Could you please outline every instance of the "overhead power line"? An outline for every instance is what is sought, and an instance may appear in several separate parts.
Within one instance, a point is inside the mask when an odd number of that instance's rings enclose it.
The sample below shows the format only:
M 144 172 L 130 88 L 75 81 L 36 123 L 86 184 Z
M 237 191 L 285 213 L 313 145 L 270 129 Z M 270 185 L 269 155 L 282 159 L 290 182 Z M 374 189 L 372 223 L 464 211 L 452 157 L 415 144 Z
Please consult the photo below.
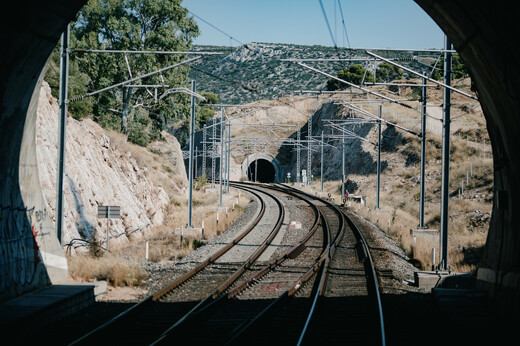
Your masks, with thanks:
M 347 45 L 350 49 L 350 43 L 347 31 L 345 22 L 343 13 L 341 4 L 341 0 L 338 0 L 338 3 L 341 16 L 342 24 L 345 36 L 346 36 L 347 44 Z
M 244 43 L 243 43 L 232 36 L 228 34 L 219 28 L 212 24 L 206 20 L 197 15 L 190 11 L 188 11 L 190 14 L 207 24 L 218 31 L 230 38 L 230 40 L 234 40 L 235 41 L 241 45 L 244 45 Z
M 202 58 L 202 56 L 199 56 L 168 66 L 152 72 L 136 77 L 130 79 L 98 90 L 87 93 L 81 96 L 76 97 L 69 100 L 69 102 L 73 102 L 81 100 L 87 97 L 90 97 L 103 92 L 122 86 L 129 84 L 138 80 L 172 69 L 181 65 L 187 64 Z
M 78 48 L 70 50 L 72 52 L 85 53 L 108 53 L 131 54 L 142 54 L 177 55 L 222 55 L 222 52 L 208 52 L 176 51 L 171 51 L 149 50 L 120 50 L 102 49 L 104 50 L 96 49 L 83 49 Z
M 332 32 L 327 16 L 323 5 L 322 0 L 319 0 L 319 1 L 324 18 L 326 22 L 327 27 L 335 48 L 337 49 L 337 46 L 336 41 Z

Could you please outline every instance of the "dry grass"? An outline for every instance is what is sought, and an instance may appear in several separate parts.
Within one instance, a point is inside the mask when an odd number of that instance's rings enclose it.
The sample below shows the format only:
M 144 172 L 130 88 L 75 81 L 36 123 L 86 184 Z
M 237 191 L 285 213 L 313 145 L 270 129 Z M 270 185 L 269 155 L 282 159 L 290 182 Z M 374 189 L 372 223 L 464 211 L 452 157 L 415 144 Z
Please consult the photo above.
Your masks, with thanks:
M 142 238 L 134 241 L 130 244 L 125 244 L 115 249 L 121 255 L 132 254 L 145 259 L 147 241 L 149 245 L 149 260 L 154 262 L 178 260 L 190 253 L 206 241 L 210 241 L 231 226 L 242 214 L 250 200 L 247 196 L 231 188 L 229 193 L 223 200 L 223 208 L 215 208 L 218 204 L 218 187 L 216 190 L 194 191 L 194 201 L 200 201 L 194 204 L 192 215 L 192 222 L 195 234 L 190 234 L 190 230 L 185 229 L 181 242 L 180 228 L 187 224 L 188 214 L 187 205 L 170 204 L 167 211 L 168 218 L 165 224 L 147 231 Z M 202 221 L 204 221 L 204 238 L 201 234 Z M 217 212 L 220 216 L 217 225 Z M 225 209 L 227 206 L 227 214 Z
M 109 256 L 105 255 L 103 250 L 92 248 L 89 255 L 77 255 L 69 259 L 69 269 L 71 277 L 77 280 L 89 281 L 96 280 L 106 280 L 111 286 L 139 286 L 146 277 L 146 272 L 138 266 L 136 258 L 145 258 L 146 252 L 145 243 L 149 244 L 149 260 L 157 262 L 177 260 L 187 255 L 203 243 L 200 235 L 183 237 L 182 242 L 178 229 L 185 226 L 188 221 L 188 204 L 187 195 L 184 188 L 187 184 L 187 180 L 183 174 L 184 164 L 178 164 L 182 158 L 173 159 L 171 147 L 172 143 L 155 143 L 155 148 L 146 148 L 127 142 L 125 137 L 120 133 L 112 131 L 106 131 L 110 139 L 110 146 L 124 154 L 129 153 L 139 166 L 147 168 L 146 175 L 154 185 L 163 187 L 170 198 L 170 202 L 165 211 L 165 219 L 162 225 L 145 231 L 130 238 L 128 242 L 111 244 Z M 193 192 L 192 224 L 196 228 L 200 228 L 204 220 L 204 240 L 210 240 L 227 229 L 235 220 L 239 218 L 245 207 L 250 201 L 248 197 L 234 189 L 230 188 L 230 194 L 224 194 L 223 203 L 224 208 L 217 210 L 217 206 L 219 201 L 219 189 L 209 189 L 207 184 L 199 182 Z M 218 226 L 215 219 L 218 211 L 219 215 L 219 221 Z M 225 206 L 228 211 L 227 216 Z
M 380 200 L 380 210 L 375 209 L 375 187 L 364 189 L 363 195 L 369 196 L 367 206 L 351 201 L 346 204 L 353 211 L 376 226 L 381 230 L 399 242 L 401 246 L 407 253 L 416 267 L 421 270 L 432 270 L 432 249 L 435 249 L 435 265 L 439 265 L 439 239 L 426 236 L 412 236 L 410 230 L 416 228 L 419 222 L 418 217 L 419 204 L 415 201 L 410 201 L 410 197 L 415 194 L 413 189 L 392 199 L 388 198 L 389 194 L 382 193 Z M 469 220 L 468 215 L 478 209 L 491 214 L 491 202 L 481 200 L 466 200 L 450 199 L 450 212 L 448 250 L 448 262 L 452 270 L 459 272 L 473 272 L 477 269 L 478 259 L 486 240 L 489 223 L 479 228 L 468 227 Z M 339 182 L 327 181 L 324 185 L 324 192 L 320 192 L 320 183 L 310 187 L 302 187 L 308 192 L 327 198 L 329 193 L 336 203 L 341 203 L 341 197 L 338 191 Z M 440 229 L 440 202 L 428 203 L 425 209 L 425 225 L 431 229 Z M 392 203 L 388 203 L 390 199 Z
M 69 273 L 73 279 L 85 281 L 106 280 L 111 286 L 139 286 L 148 276 L 147 272 L 139 266 L 134 259 L 111 255 L 111 254 L 100 257 L 95 257 L 88 254 L 83 254 L 68 257 Z
M 182 258 L 204 244 L 204 241 L 209 241 L 225 231 L 240 217 L 250 201 L 249 197 L 236 189 L 230 188 L 230 194 L 223 195 L 223 208 L 216 208 L 219 201 L 219 190 L 217 185 L 217 189 L 202 189 L 194 192 L 194 203 L 192 215 L 192 222 L 195 229 L 200 229 L 204 220 L 204 237 L 199 233 L 192 235 L 183 234 L 182 242 L 179 229 L 187 224 L 188 207 L 186 202 L 169 204 L 166 214 L 168 215 L 165 224 L 146 231 L 142 237 L 137 237 L 126 243 L 110 245 L 110 255 L 95 249 L 88 255 L 78 255 L 69 257 L 69 272 L 73 279 L 82 281 L 105 280 L 112 286 L 139 286 L 147 276 L 146 271 L 139 266 L 137 258 L 146 259 L 146 245 L 148 241 L 148 259 L 153 262 L 174 261 Z M 217 212 L 220 216 L 217 224 Z
M 453 94 L 451 150 L 450 157 L 449 217 L 448 262 L 453 271 L 474 272 L 478 263 L 478 257 L 485 243 L 489 226 L 489 220 L 476 224 L 472 217 L 477 211 L 486 215 L 491 215 L 493 194 L 493 160 L 487 157 L 490 151 L 489 140 L 485 126 L 485 121 L 478 103 L 469 104 L 468 100 Z M 400 131 L 403 141 L 390 151 L 383 151 L 382 159 L 388 165 L 381 175 L 380 210 L 376 212 L 376 174 L 360 175 L 348 174 L 348 178 L 357 183 L 357 190 L 350 193 L 367 196 L 367 207 L 351 202 L 351 209 L 400 242 L 418 268 L 425 270 L 431 269 L 432 261 L 432 249 L 436 250 L 436 264 L 438 264 L 439 248 L 439 241 L 420 237 L 413 238 L 410 234 L 410 229 L 416 228 L 419 223 L 420 171 L 420 162 L 407 162 L 408 154 L 415 153 L 420 159 L 420 138 Z M 440 230 L 442 141 L 438 131 L 442 122 L 429 119 L 430 123 L 437 130 L 427 134 L 426 156 L 427 160 L 426 173 L 425 224 L 427 228 Z M 409 128 L 420 129 L 420 113 L 397 105 L 385 106 L 383 117 Z M 325 181 L 323 197 L 330 193 L 337 203 L 340 203 L 340 181 Z M 429 102 L 435 105 L 442 103 L 442 92 L 432 88 L 428 93 Z M 318 179 L 311 188 L 305 187 L 310 192 L 320 194 L 320 183 Z M 371 146 L 362 142 L 363 149 L 372 154 L 375 161 L 375 149 Z M 375 126 L 366 138 L 376 141 Z M 459 190 L 462 184 L 464 179 L 464 190 L 463 199 L 459 200 Z M 365 105 L 364 109 L 377 113 L 375 106 Z M 442 115 L 438 108 L 434 116 Z
M 88 255 L 77 255 L 69 258 L 69 270 L 72 278 L 83 281 L 106 280 L 111 286 L 139 286 L 146 277 L 146 271 L 140 268 L 136 259 L 145 258 L 147 241 L 149 245 L 148 259 L 155 262 L 166 261 L 173 261 L 185 256 L 204 243 L 200 235 L 183 236 L 182 242 L 178 229 L 188 223 L 188 201 L 185 187 L 187 184 L 182 157 L 174 158 L 172 145 L 177 145 L 174 140 L 170 142 L 159 142 L 151 144 L 151 148 L 146 148 L 127 142 L 126 137 L 116 131 L 105 131 L 110 140 L 110 146 L 125 155 L 129 153 L 140 167 L 146 167 L 146 175 L 155 186 L 162 186 L 170 198 L 170 202 L 165 211 L 165 219 L 162 225 L 151 229 L 146 229 L 143 233 L 132 236 L 128 242 L 111 244 L 109 256 L 99 247 L 93 246 Z M 204 240 L 210 240 L 227 229 L 235 221 L 239 218 L 245 207 L 250 201 L 248 197 L 231 187 L 230 194 L 223 193 L 223 208 L 217 209 L 219 201 L 219 188 L 211 189 L 200 180 L 193 192 L 192 224 L 196 228 L 200 228 L 204 220 Z M 217 211 L 219 215 L 218 226 L 216 220 Z

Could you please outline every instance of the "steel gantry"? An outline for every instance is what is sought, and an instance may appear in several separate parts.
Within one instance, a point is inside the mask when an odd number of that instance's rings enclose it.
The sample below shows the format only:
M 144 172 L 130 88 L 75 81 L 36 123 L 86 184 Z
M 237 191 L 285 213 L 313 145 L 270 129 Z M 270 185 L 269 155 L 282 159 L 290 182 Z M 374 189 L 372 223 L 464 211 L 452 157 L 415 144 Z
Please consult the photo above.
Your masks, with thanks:
M 407 50 L 399 49 L 394 50 L 405 51 L 434 51 L 444 54 L 444 83 L 431 78 L 424 74 L 413 70 L 397 63 L 397 59 L 388 59 L 372 52 L 375 51 L 384 51 L 393 49 L 379 49 L 363 48 L 366 54 L 370 56 L 376 60 L 388 63 L 417 76 L 422 79 L 422 85 L 415 85 L 422 87 L 422 95 L 420 99 L 422 103 L 421 116 L 421 132 L 419 133 L 409 130 L 408 132 L 413 133 L 421 137 L 421 163 L 420 214 L 419 227 L 424 227 L 424 189 L 426 130 L 426 92 L 427 82 L 443 87 L 443 119 L 436 119 L 442 121 L 443 128 L 442 139 L 442 171 L 441 216 L 440 259 L 439 269 L 444 270 L 449 270 L 447 255 L 448 224 L 449 178 L 450 124 L 451 91 L 478 101 L 478 98 L 451 86 L 451 57 L 454 51 L 450 41 L 445 36 L 445 46 L 443 50 L 421 50 L 411 49 Z M 308 65 L 303 62 L 315 61 L 312 59 L 282 59 L 282 61 L 292 62 L 297 64 L 302 67 L 347 85 L 348 86 L 360 90 L 364 93 L 375 96 L 379 99 L 409 107 L 401 100 L 392 98 L 347 81 Z M 380 125 L 385 120 L 380 116 L 378 121 Z M 330 59 L 328 61 L 339 61 L 343 59 Z M 355 108 L 351 103 L 348 107 Z M 380 142 L 380 128 L 379 131 L 379 137 L 378 142 Z M 395 124 L 391 125 L 403 129 Z M 379 176 L 378 178 L 378 191 L 379 189 Z M 372 115 L 373 119 L 378 117 Z
M 66 145 L 65 140 L 67 104 L 117 88 L 122 87 L 126 96 L 122 113 L 123 118 L 128 110 L 128 103 L 132 88 L 143 87 L 151 87 L 147 85 L 140 85 L 130 84 L 148 77 L 153 76 L 180 66 L 194 62 L 200 59 L 205 55 L 223 54 L 218 52 L 193 52 L 140 50 L 142 51 L 124 50 L 71 49 L 69 47 L 69 38 L 70 26 L 68 25 L 61 38 L 60 78 L 60 98 L 59 102 L 60 108 L 60 120 L 58 140 L 58 153 L 56 213 L 56 230 L 59 241 L 62 242 L 63 212 L 63 196 L 64 190 L 63 186 L 65 155 L 65 149 Z M 124 54 L 129 73 L 130 79 L 80 96 L 68 99 L 69 52 L 92 53 Z M 194 57 L 174 64 L 133 78 L 126 54 L 164 54 L 187 55 L 197 55 Z M 192 95 L 191 124 L 190 134 L 193 134 L 194 119 L 194 97 L 203 98 L 201 95 L 196 94 L 194 90 L 195 84 L 193 83 L 191 92 L 188 88 L 177 88 L 171 89 L 161 96 L 162 98 L 171 93 L 186 93 Z M 190 170 L 193 170 L 193 138 L 190 137 Z M 188 223 L 191 227 L 191 204 L 192 182 L 190 180 L 190 201 Z M 124 117 L 122 120 L 122 128 L 126 126 Z M 158 85 L 157 87 L 169 87 L 166 85 Z M 157 103 L 157 90 L 155 93 L 155 100 Z

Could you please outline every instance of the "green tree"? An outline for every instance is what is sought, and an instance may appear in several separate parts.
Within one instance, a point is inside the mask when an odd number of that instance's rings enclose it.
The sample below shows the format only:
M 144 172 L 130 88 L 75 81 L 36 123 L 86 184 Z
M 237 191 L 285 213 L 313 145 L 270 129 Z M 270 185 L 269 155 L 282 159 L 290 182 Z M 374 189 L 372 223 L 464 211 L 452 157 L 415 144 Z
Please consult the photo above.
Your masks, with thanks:
M 452 78 L 457 79 L 464 78 L 468 76 L 468 72 L 462 60 L 458 54 L 452 55 Z M 444 59 L 441 59 L 437 65 L 437 67 L 432 74 L 432 78 L 437 80 L 442 81 L 444 77 Z
M 78 49 L 188 51 L 199 32 L 198 26 L 185 8 L 181 7 L 181 0 L 89 0 L 80 12 L 72 29 L 71 46 Z M 189 96 L 182 94 L 172 94 L 156 102 L 150 95 L 151 91 L 144 88 L 117 88 L 95 95 L 92 107 L 94 119 L 106 127 L 115 129 L 119 127 L 127 135 L 130 128 L 137 128 L 139 133 L 147 132 L 146 138 L 152 140 L 158 137 L 166 122 L 173 119 L 183 120 L 189 116 L 190 102 Z M 89 76 L 88 90 L 95 91 L 185 60 L 186 55 L 130 54 L 125 55 L 104 53 L 94 54 L 77 52 L 73 57 L 81 72 Z M 162 84 L 172 88 L 188 85 L 189 65 L 183 65 L 137 82 L 134 84 Z M 131 116 L 136 104 L 148 113 L 146 126 L 142 121 L 143 115 Z M 145 144 L 142 140 L 136 140 L 133 136 L 129 136 L 129 140 Z M 128 115 L 128 126 L 124 119 Z M 165 89 L 159 89 L 158 94 L 162 93 Z M 135 126 L 131 122 L 139 122 Z
M 196 119 L 199 125 L 203 125 L 207 123 L 211 119 L 216 115 L 215 110 L 209 105 L 218 103 L 218 95 L 214 93 L 210 92 L 202 92 L 201 95 L 205 97 L 206 101 L 200 101 L 200 111 Z
M 403 75 L 403 71 L 398 67 L 389 63 L 386 62 L 382 62 L 378 67 L 376 73 L 378 83 L 379 82 L 390 82 L 394 80 L 401 79 Z
M 68 98 L 71 99 L 75 97 L 83 95 L 88 92 L 87 86 L 90 82 L 89 76 L 85 73 L 81 72 L 78 65 L 75 61 L 69 62 Z M 57 99 L 59 99 L 60 58 L 60 49 L 59 45 L 53 52 L 49 61 L 44 79 L 49 85 L 51 89 L 51 94 Z M 79 120 L 92 114 L 93 104 L 93 100 L 90 98 L 86 98 L 75 102 L 69 103 L 67 107 L 70 115 Z
M 340 70 L 337 74 L 338 78 L 357 85 L 361 85 L 362 81 L 367 82 L 373 82 L 373 76 L 370 71 L 365 69 L 362 65 L 358 64 L 354 64 L 346 69 Z M 347 84 L 341 82 L 335 79 L 330 78 L 327 82 L 327 90 L 331 91 L 343 89 L 347 88 Z
M 210 92 L 202 92 L 201 95 L 207 100 L 205 101 L 201 101 L 201 105 L 216 104 L 218 103 L 218 95 L 214 93 Z

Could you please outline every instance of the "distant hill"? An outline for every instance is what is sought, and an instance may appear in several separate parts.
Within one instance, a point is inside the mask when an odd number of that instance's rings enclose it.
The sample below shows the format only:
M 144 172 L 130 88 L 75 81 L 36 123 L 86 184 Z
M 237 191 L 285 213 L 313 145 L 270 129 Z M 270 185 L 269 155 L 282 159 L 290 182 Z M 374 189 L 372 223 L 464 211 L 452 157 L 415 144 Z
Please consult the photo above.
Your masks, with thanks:
M 280 60 L 298 58 L 305 59 L 346 58 L 365 58 L 370 57 L 362 50 L 353 50 L 315 45 L 311 46 L 288 44 L 256 43 L 250 43 L 237 47 L 213 46 L 194 46 L 192 51 L 213 51 L 222 52 L 222 55 L 207 56 L 201 63 L 192 65 L 189 77 L 197 81 L 197 90 L 216 93 L 221 102 L 235 104 L 252 102 L 258 100 L 268 100 L 295 93 L 300 90 L 324 90 L 328 78 L 290 62 Z M 335 75 L 338 71 L 358 62 L 342 62 L 320 61 L 306 63 L 327 73 Z M 390 58 L 412 58 L 412 52 L 376 52 Z M 420 59 L 427 59 L 429 65 L 438 54 L 422 53 Z M 415 67 L 424 68 L 423 64 L 413 61 L 402 63 L 420 65 Z M 362 62 L 372 68 L 373 62 Z

